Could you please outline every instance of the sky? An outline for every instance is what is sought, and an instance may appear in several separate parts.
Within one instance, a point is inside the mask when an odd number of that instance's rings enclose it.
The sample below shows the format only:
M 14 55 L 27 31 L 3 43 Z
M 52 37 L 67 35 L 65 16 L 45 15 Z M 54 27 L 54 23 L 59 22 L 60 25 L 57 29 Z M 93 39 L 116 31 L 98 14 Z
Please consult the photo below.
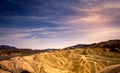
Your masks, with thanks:
M 86 44 L 95 43 L 108 40 L 115 39 L 120 39 L 120 0 L 0 0 L 0 44 L 15 46 L 21 48 L 43 49 L 50 48 L 62 48 L 78 44 Z

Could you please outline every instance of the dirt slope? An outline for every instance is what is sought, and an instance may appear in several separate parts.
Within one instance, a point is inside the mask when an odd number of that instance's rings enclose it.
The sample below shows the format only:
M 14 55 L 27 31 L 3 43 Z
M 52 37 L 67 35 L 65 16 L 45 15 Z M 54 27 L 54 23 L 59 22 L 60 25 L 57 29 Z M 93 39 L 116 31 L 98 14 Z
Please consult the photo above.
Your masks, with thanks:
M 63 50 L 59 50 L 47 52 L 34 54 L 33 55 L 17 57 L 12 58 L 8 60 L 4 60 L 0 61 L 0 73 L 22 73 L 24 71 L 29 71 L 31 73 L 100 73 L 107 73 L 109 72 L 104 72 L 104 68 L 105 69 L 110 66 L 117 65 L 119 65 L 120 63 L 120 55 L 119 53 L 106 51 L 100 48 L 89 48 L 87 49 L 79 49 Z

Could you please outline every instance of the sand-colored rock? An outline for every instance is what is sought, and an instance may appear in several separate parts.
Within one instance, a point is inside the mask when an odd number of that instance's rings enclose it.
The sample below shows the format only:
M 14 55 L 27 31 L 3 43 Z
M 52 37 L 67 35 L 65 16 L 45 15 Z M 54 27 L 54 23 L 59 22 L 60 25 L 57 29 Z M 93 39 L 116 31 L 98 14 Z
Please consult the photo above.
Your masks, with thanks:
M 73 50 L 60 50 L 47 52 L 34 54 L 32 55 L 22 57 L 15 57 L 8 60 L 4 60 L 0 61 L 0 73 L 7 73 L 11 72 L 16 73 L 20 73 L 25 70 L 30 72 L 31 73 L 97 73 L 101 71 L 110 66 L 120 64 L 120 54 L 118 53 L 109 52 L 105 52 L 101 49 L 75 49 Z M 7 71 L 6 72 L 2 72 L 5 71 Z
M 100 73 L 120 73 L 120 64 L 116 64 L 118 65 L 113 65 L 106 68 L 99 72 Z

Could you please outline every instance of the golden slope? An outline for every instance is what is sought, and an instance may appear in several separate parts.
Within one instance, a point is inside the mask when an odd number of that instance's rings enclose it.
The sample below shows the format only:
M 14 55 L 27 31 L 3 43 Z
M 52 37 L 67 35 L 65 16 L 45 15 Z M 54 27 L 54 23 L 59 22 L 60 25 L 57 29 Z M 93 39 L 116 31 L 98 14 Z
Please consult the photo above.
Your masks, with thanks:
M 32 73 L 97 73 L 101 71 L 110 66 L 120 64 L 120 54 L 118 53 L 111 52 L 103 50 L 103 49 L 98 48 L 95 48 L 91 49 L 82 49 L 66 50 L 61 50 L 53 51 L 37 54 L 32 55 L 28 56 L 20 57 L 16 57 L 9 60 L 6 60 L 0 61 L 0 64 L 1 68 L 0 73 L 1 73 L 1 70 L 8 71 L 3 73 L 5 73 L 9 72 L 18 73 L 23 72 L 21 71 L 26 70 Z

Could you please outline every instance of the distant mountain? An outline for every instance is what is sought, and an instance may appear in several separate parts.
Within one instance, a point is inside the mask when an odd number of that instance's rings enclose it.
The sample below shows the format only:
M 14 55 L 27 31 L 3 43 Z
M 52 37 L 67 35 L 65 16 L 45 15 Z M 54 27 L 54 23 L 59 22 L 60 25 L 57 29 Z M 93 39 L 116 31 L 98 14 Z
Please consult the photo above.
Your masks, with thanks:
M 19 49 L 17 48 L 12 46 L 4 45 L 0 45 L 0 49 Z
M 111 40 L 98 43 L 88 44 L 80 44 L 72 46 L 65 48 L 66 49 L 70 49 L 83 48 L 109 48 L 111 52 L 120 52 L 120 40 L 118 39 L 114 40 Z
M 16 56 L 21 56 L 30 55 L 35 53 L 44 52 L 44 51 L 37 50 L 27 49 L 26 48 L 22 49 L 17 48 L 12 46 L 4 45 L 0 45 L 0 60 L 1 60 L 9 59 Z
M 108 48 L 113 52 L 115 52 L 120 51 L 120 40 L 116 39 L 118 40 L 111 40 L 103 42 L 93 44 L 88 47 L 95 47 L 104 48 Z
M 64 49 L 72 49 L 81 48 L 88 47 L 90 45 L 84 44 L 78 44 L 76 45 L 67 47 Z

